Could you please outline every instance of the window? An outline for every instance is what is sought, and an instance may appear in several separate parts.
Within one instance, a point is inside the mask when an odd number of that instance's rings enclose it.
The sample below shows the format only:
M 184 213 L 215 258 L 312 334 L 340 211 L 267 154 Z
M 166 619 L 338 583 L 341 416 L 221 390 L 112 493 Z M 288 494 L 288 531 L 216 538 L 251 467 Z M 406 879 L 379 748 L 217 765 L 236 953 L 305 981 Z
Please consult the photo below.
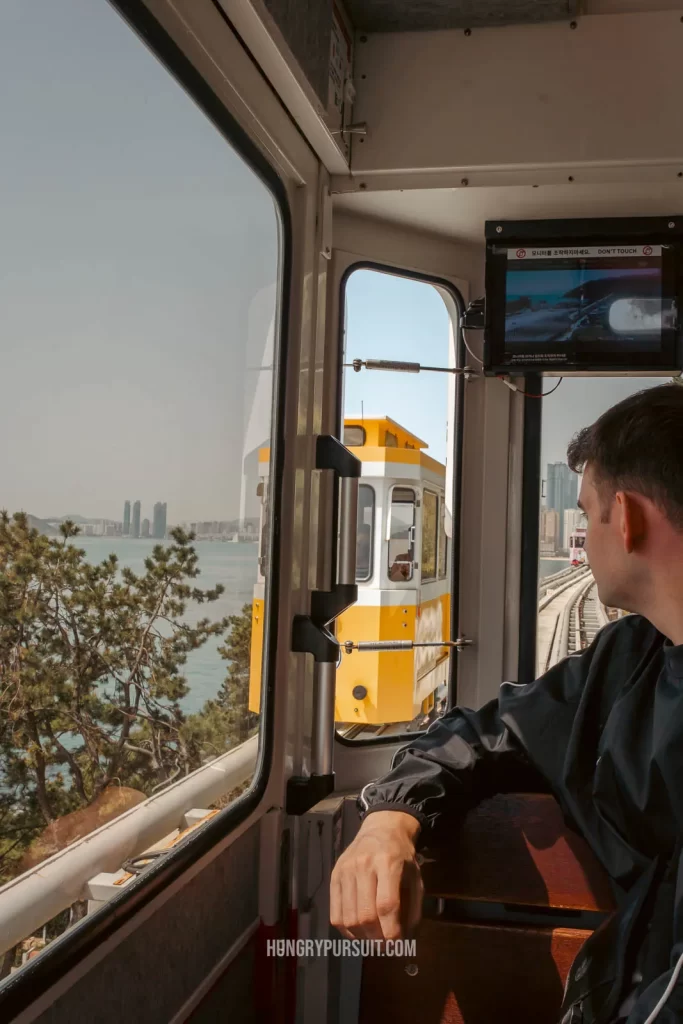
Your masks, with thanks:
M 366 439 L 366 434 L 363 426 L 353 425 L 344 425 L 343 443 L 348 447 L 360 447 L 365 445 Z
M 237 783 L 226 766 L 225 788 L 214 806 L 225 808 L 253 787 L 261 739 L 260 674 L 269 598 L 258 568 L 271 569 L 268 516 L 262 517 L 258 482 L 268 478 L 279 354 L 277 310 L 282 222 L 273 194 L 256 173 L 108 4 L 29 1 L 0 5 L 0 91 L 14 100 L 0 106 L 3 151 L 0 190 L 0 297 L 3 313 L 1 431 L 2 491 L 0 525 L 0 719 L 5 723 L 0 758 L 0 884 L 11 880 L 111 818 L 170 786 L 181 794 L 186 775 L 242 745 L 246 769 Z M 66 902 L 63 914 L 7 950 L 13 968 L 89 910 Z M 194 788 L 185 809 L 211 807 Z
M 445 579 L 447 575 L 448 555 L 448 538 L 445 529 L 445 504 L 443 496 L 440 499 L 439 530 L 439 571 L 438 573 L 439 579 Z
M 422 499 L 422 544 L 421 567 L 421 577 L 423 581 L 436 579 L 437 571 L 437 551 L 439 518 L 438 514 L 439 498 L 434 492 L 424 489 Z
M 538 608 L 536 630 L 536 655 L 535 674 L 540 675 L 567 654 L 590 643 L 601 624 L 620 614 L 619 610 L 603 608 L 599 603 L 596 587 L 585 559 L 585 537 L 577 531 L 585 528 L 585 519 L 576 505 L 581 481 L 569 468 L 566 461 L 566 449 L 577 430 L 592 423 L 606 410 L 631 394 L 662 383 L 658 378 L 620 378 L 566 378 L 555 394 L 544 399 L 542 410 L 541 464 L 542 494 L 539 521 L 539 537 Z M 576 609 L 581 625 L 579 632 L 572 630 L 569 636 L 558 628 L 563 612 L 570 607 Z
M 373 569 L 374 522 L 375 508 L 375 492 L 371 486 L 363 484 L 359 485 L 356 561 L 356 581 L 365 582 L 371 578 Z
M 391 494 L 389 525 L 388 566 L 389 579 L 393 582 L 403 582 L 411 580 L 413 576 L 415 530 L 415 491 L 409 488 L 394 487 Z
M 344 370 L 341 421 L 353 427 L 362 424 L 373 448 L 372 462 L 364 461 L 362 483 L 375 489 L 374 561 L 369 566 L 359 550 L 358 579 L 367 572 L 356 603 L 336 619 L 335 632 L 340 641 L 432 641 L 436 635 L 450 640 L 450 624 L 457 596 L 451 602 L 442 492 L 448 473 L 448 418 L 463 399 L 450 374 L 379 372 Z M 451 365 L 456 353 L 451 347 L 457 333 L 459 303 L 449 289 L 410 277 L 358 266 L 346 276 L 341 305 L 345 312 L 343 364 L 357 360 L 388 359 L 440 367 Z M 335 714 L 339 736 L 347 740 L 382 743 L 386 739 L 422 730 L 445 709 L 448 680 L 457 663 L 445 650 L 420 648 L 373 652 L 355 650 L 348 654 L 344 647 L 337 672 Z M 441 576 L 445 583 L 424 593 L 418 574 L 423 562 L 422 539 L 416 547 L 417 517 L 423 511 L 416 501 L 425 486 L 432 491 L 426 514 L 430 517 L 431 551 L 425 551 L 432 581 Z M 364 520 L 359 506 L 359 530 Z

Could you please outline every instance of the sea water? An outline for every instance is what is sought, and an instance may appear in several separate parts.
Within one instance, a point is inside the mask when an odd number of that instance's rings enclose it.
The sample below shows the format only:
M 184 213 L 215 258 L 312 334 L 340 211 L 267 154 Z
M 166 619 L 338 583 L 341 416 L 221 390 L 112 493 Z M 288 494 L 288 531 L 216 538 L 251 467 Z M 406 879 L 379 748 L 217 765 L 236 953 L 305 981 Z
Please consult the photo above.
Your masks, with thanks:
M 188 603 L 185 620 L 193 626 L 199 618 L 208 617 L 213 622 L 230 615 L 239 615 L 245 603 L 251 604 L 258 571 L 258 544 L 214 541 L 194 541 L 194 547 L 199 559 L 200 576 L 188 583 L 202 590 L 210 590 L 220 583 L 225 587 L 224 592 L 215 602 L 200 604 Z M 180 703 L 185 713 L 189 714 L 199 711 L 207 700 L 216 696 L 226 676 L 230 663 L 219 655 L 218 649 L 226 640 L 222 637 L 210 637 L 201 648 L 190 653 L 182 670 L 191 689 Z M 84 537 L 79 535 L 71 542 L 84 550 L 87 561 L 95 565 L 115 553 L 120 568 L 128 567 L 140 576 L 145 573 L 144 560 L 151 555 L 159 540 L 112 537 Z

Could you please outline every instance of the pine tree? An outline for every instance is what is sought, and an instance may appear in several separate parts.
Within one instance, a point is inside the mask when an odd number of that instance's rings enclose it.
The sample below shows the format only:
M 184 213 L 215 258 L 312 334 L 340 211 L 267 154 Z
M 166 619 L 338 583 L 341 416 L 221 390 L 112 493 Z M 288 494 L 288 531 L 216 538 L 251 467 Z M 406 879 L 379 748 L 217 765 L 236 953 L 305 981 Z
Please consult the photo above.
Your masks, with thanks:
M 189 653 L 201 647 L 211 636 L 223 636 L 229 627 L 239 632 L 221 651 L 236 653 L 228 674 L 229 680 L 248 640 L 234 623 L 238 616 L 214 622 L 204 617 L 192 627 L 182 620 L 189 602 L 212 603 L 222 594 L 223 586 L 203 591 L 192 584 L 200 572 L 192 534 L 175 529 L 169 546 L 156 545 L 141 574 L 120 567 L 114 554 L 95 566 L 73 542 L 79 531 L 70 521 L 62 525 L 60 539 L 48 538 L 31 528 L 24 513 L 0 515 L 0 881 L 11 877 L 24 851 L 45 826 L 73 810 L 91 805 L 109 785 L 127 786 L 147 794 L 195 769 L 212 751 L 189 734 L 180 702 L 190 690 L 183 670 Z M 231 709 L 224 705 L 229 736 L 243 734 L 233 723 Z
M 252 627 L 252 604 L 244 604 L 240 614 L 227 617 L 227 624 L 230 630 L 226 644 L 218 648 L 222 657 L 229 661 L 228 672 L 216 698 L 208 701 L 201 712 L 188 718 L 184 731 L 190 745 L 195 749 L 202 749 L 205 759 L 216 756 L 230 748 L 243 742 L 254 734 L 258 726 L 259 716 L 248 709 Z

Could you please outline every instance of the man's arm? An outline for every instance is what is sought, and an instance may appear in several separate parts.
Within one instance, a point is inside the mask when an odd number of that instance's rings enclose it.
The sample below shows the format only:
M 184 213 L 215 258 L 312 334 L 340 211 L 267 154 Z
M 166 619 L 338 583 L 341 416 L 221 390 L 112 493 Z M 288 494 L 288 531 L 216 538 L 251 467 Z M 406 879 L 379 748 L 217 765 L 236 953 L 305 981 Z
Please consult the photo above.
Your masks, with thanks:
M 363 820 L 358 836 L 338 860 L 333 873 L 331 888 L 331 922 L 347 937 L 397 939 L 419 920 L 422 892 L 416 846 L 450 828 L 481 800 L 496 793 L 520 791 L 547 791 L 553 775 L 549 760 L 562 757 L 594 650 L 594 644 L 583 653 L 566 659 L 529 685 L 503 684 L 499 697 L 477 711 L 457 707 L 396 753 L 389 773 L 364 787 L 358 801 Z M 546 746 L 549 759 L 536 756 Z
M 496 793 L 522 791 L 547 791 L 547 782 L 530 761 L 523 744 L 502 718 L 500 701 L 495 699 L 476 712 L 466 708 L 457 708 L 433 723 L 425 734 L 418 736 L 395 754 L 390 771 L 380 779 L 365 786 L 358 799 L 358 808 L 364 820 L 369 820 L 371 814 L 381 811 L 402 811 L 415 818 L 420 827 L 420 843 L 452 826 L 480 801 Z

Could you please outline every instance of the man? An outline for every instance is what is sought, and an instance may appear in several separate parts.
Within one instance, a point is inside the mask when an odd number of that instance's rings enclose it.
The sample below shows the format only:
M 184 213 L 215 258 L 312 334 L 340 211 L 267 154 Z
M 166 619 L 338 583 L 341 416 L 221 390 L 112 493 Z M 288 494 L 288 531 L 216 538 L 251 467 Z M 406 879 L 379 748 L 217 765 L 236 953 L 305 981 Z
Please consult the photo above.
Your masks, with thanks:
M 409 551 L 397 555 L 389 571 L 389 579 L 394 582 L 401 582 L 406 581 L 411 577 L 413 564 L 413 554 Z
M 347 937 L 394 939 L 406 934 L 420 919 L 422 888 L 415 849 L 447 832 L 479 801 L 498 792 L 552 790 L 570 822 L 583 835 L 611 877 L 619 910 L 584 946 L 571 971 L 562 1010 L 562 1021 L 602 1024 L 618 1020 L 664 1024 L 683 1021 L 683 907 L 683 860 L 678 838 L 683 833 L 683 387 L 667 383 L 624 400 L 575 437 L 567 450 L 570 467 L 584 473 L 579 502 L 587 517 L 586 549 L 602 604 L 635 612 L 603 628 L 589 648 L 567 658 L 530 685 L 503 683 L 498 698 L 476 712 L 456 707 L 395 755 L 389 774 L 365 787 L 358 801 L 364 819 L 357 837 L 336 864 L 331 883 L 331 921 Z

